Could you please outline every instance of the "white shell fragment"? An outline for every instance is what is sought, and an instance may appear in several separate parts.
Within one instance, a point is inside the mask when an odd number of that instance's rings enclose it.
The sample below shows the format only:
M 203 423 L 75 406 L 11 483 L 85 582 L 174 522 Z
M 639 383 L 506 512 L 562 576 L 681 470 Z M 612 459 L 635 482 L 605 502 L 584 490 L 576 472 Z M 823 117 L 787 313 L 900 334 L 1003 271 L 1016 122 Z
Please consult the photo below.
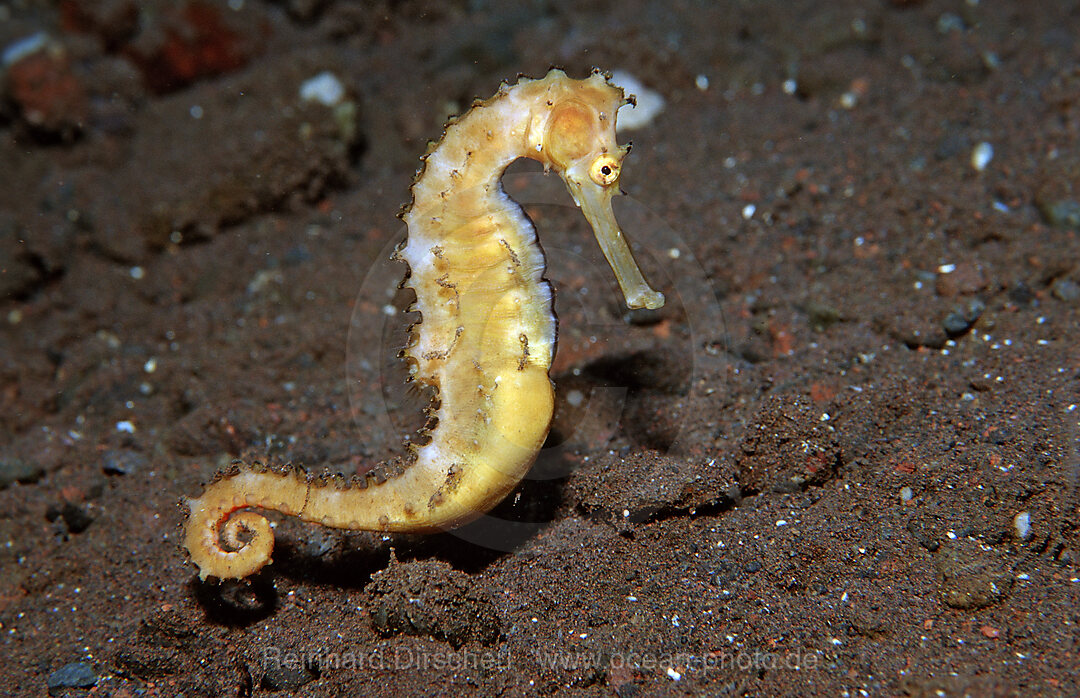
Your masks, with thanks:
M 1028 539 L 1031 533 L 1031 520 L 1030 513 L 1026 511 L 1022 511 L 1015 516 L 1013 521 L 1015 530 L 1018 537 L 1022 540 Z
M 977 171 L 983 171 L 993 158 L 994 154 L 993 146 L 989 143 L 984 141 L 977 144 L 974 148 L 971 155 L 971 165 Z
M 39 32 L 11 43 L 0 52 L 0 64 L 5 68 L 15 64 L 22 59 L 46 47 L 50 41 L 48 35 L 43 32 Z
M 305 81 L 300 87 L 299 94 L 302 101 L 309 102 L 317 102 L 328 107 L 333 107 L 340 103 L 345 97 L 345 89 L 341 82 L 332 72 L 324 71 Z
M 611 82 L 622 89 L 627 98 L 633 96 L 637 105 L 629 104 L 625 105 L 619 109 L 616 125 L 616 132 L 633 130 L 643 128 L 653 121 L 658 114 L 664 109 L 666 102 L 661 94 L 644 86 L 637 78 L 625 71 L 616 70 L 611 73 Z

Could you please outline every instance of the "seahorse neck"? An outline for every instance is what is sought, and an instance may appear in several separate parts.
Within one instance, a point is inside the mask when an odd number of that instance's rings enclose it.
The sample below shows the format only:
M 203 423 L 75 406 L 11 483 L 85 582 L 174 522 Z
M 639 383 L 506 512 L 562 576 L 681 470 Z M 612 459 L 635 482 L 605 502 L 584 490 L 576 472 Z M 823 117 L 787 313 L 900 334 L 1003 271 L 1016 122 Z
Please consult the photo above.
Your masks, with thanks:
M 470 111 L 451 122 L 438 146 L 426 156 L 423 170 L 413 187 L 413 204 L 405 219 L 412 229 L 417 216 L 437 217 L 449 212 L 467 219 L 480 213 L 475 206 L 487 207 L 500 190 L 499 181 L 506 168 L 517 158 L 535 156 L 527 147 L 528 134 L 533 120 L 529 94 L 536 89 L 531 82 L 502 90 L 488 101 L 476 104 Z

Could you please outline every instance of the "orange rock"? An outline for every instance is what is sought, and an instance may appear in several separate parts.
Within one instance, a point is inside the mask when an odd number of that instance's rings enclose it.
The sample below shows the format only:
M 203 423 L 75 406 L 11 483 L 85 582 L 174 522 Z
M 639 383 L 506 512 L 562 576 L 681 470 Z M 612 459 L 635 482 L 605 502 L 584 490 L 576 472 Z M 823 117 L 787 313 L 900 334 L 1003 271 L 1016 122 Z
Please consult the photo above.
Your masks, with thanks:
M 84 88 L 72 72 L 64 51 L 44 48 L 22 58 L 9 67 L 7 77 L 7 91 L 27 124 L 37 132 L 67 140 L 76 136 L 86 119 L 87 99 Z

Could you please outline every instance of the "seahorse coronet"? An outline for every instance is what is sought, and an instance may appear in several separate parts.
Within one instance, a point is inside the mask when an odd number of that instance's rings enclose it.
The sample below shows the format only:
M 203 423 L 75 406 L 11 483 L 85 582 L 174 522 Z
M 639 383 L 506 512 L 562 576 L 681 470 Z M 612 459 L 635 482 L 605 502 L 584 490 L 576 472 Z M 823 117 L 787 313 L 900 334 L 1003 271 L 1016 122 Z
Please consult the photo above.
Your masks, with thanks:
M 555 402 L 550 375 L 557 334 L 552 287 L 545 277 L 546 262 L 534 228 L 524 211 L 503 192 L 500 179 L 508 164 L 521 157 L 533 159 L 560 175 L 591 227 L 630 307 L 660 307 L 665 299 L 646 283 L 613 214 L 611 198 L 617 194 L 621 163 L 629 149 L 615 142 L 616 113 L 626 98 L 603 71 L 595 70 L 586 79 L 574 80 L 555 67 L 541 80 L 522 77 L 448 122 L 440 139 L 426 151 L 410 189 L 411 197 L 399 214 L 408 226 L 408 236 L 392 257 L 407 264 L 401 288 L 413 289 L 416 298 L 411 307 L 419 315 L 399 356 L 409 364 L 409 382 L 433 390 L 425 426 L 417 431 L 424 443 L 406 442 L 407 457 L 384 461 L 365 475 L 348 477 L 329 472 L 311 473 L 298 467 L 235 462 L 218 474 L 198 498 L 185 500 L 184 544 L 201 578 L 239 579 L 269 564 L 275 541 L 268 520 L 253 509 L 273 510 L 334 528 L 388 532 L 432 532 L 460 526 L 490 510 L 515 488 L 532 464 L 547 435 Z

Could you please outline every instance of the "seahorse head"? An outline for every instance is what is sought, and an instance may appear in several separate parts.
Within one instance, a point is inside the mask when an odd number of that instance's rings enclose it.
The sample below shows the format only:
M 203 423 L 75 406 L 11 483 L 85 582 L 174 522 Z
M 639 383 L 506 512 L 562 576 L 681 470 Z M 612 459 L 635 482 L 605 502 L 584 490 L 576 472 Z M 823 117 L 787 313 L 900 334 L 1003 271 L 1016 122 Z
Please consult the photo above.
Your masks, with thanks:
M 576 177 L 591 180 L 595 185 L 616 191 L 621 162 L 630 147 L 617 145 L 615 130 L 617 111 L 626 101 L 620 88 L 610 83 L 601 72 L 595 72 L 585 80 L 570 80 L 561 70 L 553 69 L 537 86 L 544 86 L 544 99 L 533 102 L 533 117 L 529 135 L 530 144 L 535 153 L 530 155 L 561 174 L 573 172 Z
M 660 308 L 664 303 L 663 295 L 651 289 L 644 280 L 622 235 L 612 209 L 612 197 L 621 193 L 619 182 L 623 160 L 630 147 L 618 145 L 615 133 L 617 110 L 627 102 L 620 88 L 610 83 L 603 73 L 595 72 L 586 80 L 571 80 L 561 70 L 553 70 L 537 84 L 544 87 L 544 99 L 535 101 L 528 136 L 529 155 L 560 174 L 575 201 L 582 210 L 616 276 L 629 308 Z

